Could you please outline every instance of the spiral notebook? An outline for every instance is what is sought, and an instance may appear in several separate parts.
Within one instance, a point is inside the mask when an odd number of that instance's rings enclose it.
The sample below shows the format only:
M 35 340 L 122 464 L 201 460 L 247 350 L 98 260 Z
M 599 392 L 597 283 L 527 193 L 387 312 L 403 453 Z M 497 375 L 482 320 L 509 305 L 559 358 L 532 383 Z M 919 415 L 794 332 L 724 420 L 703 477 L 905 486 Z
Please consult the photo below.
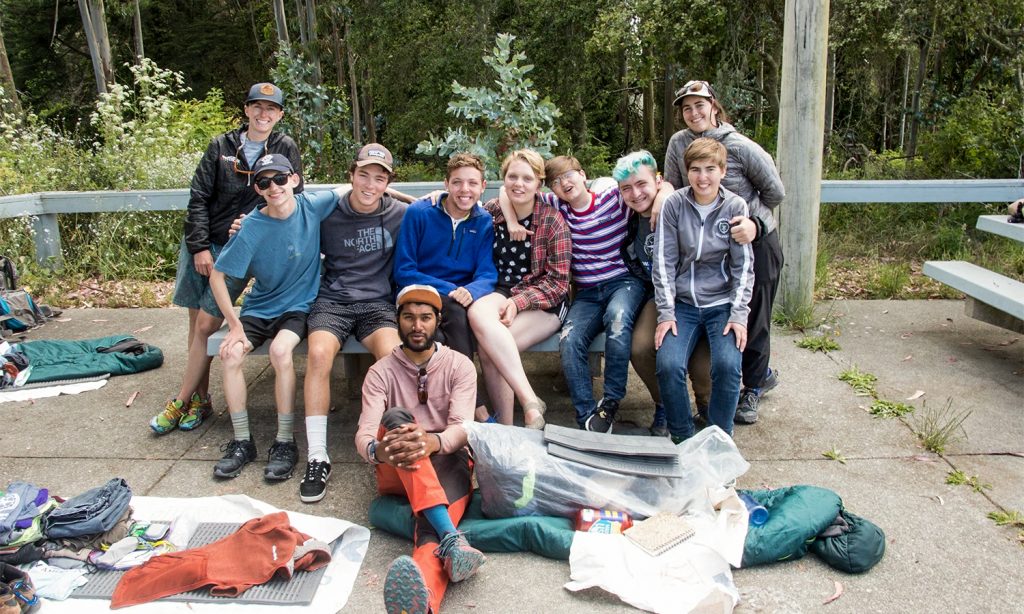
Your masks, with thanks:
M 670 513 L 659 513 L 649 518 L 636 523 L 624 532 L 625 536 L 635 544 L 652 556 L 657 556 L 694 536 L 695 530 L 688 521 L 683 518 Z

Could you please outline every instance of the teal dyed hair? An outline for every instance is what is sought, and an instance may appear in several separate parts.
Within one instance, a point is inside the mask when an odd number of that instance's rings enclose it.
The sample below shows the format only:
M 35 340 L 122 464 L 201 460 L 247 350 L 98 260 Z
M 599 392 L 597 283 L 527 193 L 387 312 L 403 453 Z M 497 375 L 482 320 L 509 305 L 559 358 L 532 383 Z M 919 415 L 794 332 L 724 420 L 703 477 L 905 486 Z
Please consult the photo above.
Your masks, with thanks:
M 645 166 L 650 168 L 652 173 L 656 175 L 658 171 L 657 164 L 651 153 L 646 150 L 639 150 L 622 157 L 618 160 L 612 172 L 612 176 L 618 183 L 626 180 L 633 175 L 637 173 L 641 166 Z

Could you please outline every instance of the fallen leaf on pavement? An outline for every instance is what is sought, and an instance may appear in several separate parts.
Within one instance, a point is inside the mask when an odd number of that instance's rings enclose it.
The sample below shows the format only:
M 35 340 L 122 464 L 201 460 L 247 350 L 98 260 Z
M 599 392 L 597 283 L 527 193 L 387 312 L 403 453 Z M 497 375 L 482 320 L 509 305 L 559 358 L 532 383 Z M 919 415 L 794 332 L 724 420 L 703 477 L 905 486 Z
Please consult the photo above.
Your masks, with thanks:
M 125 407 L 130 407 L 140 394 L 140 391 L 134 391 L 128 398 L 125 403 Z
M 92 322 L 97 323 L 101 323 L 106 322 L 109 320 L 103 319 L 93 319 Z
M 957 362 L 957 358 L 953 356 L 950 356 L 947 358 L 947 362 L 952 363 L 953 363 Z
M 921 462 L 926 462 L 933 463 L 937 462 L 936 459 L 930 456 L 922 455 L 917 455 L 912 457 L 912 461 L 913 460 Z
M 921 390 L 917 390 L 914 394 L 907 398 L 906 400 L 911 401 L 915 400 L 925 395 L 925 391 Z
M 55 321 L 60 322 L 69 322 L 73 320 L 70 318 L 56 318 Z
M 900 339 L 907 339 L 913 336 L 913 333 L 909 332 L 908 333 L 904 333 L 900 335 Z
M 904 357 L 902 361 L 908 361 L 912 359 L 912 355 L 908 355 Z
M 839 581 L 834 580 L 835 592 L 830 596 L 823 601 L 822 604 L 827 604 L 832 602 L 838 599 L 842 595 L 844 591 L 843 586 Z
M 1015 338 L 1010 340 L 999 343 L 1000 346 L 1006 346 L 1011 345 L 1019 341 L 1019 338 Z
M 135 330 L 131 332 L 135 333 L 139 333 L 147 331 L 153 328 L 152 324 L 151 326 L 146 326 Z

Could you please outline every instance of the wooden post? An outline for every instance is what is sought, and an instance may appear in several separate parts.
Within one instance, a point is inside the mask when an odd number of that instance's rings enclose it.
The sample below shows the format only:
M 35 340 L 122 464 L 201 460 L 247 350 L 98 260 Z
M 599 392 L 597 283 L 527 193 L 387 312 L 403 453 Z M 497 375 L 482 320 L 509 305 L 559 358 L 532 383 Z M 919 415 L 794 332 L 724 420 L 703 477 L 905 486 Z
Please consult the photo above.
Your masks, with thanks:
M 787 194 L 779 213 L 785 263 L 782 274 L 781 307 L 790 318 L 809 313 L 813 303 L 821 188 L 829 5 L 828 0 L 786 0 L 785 9 L 782 77 L 778 145 L 779 169 Z

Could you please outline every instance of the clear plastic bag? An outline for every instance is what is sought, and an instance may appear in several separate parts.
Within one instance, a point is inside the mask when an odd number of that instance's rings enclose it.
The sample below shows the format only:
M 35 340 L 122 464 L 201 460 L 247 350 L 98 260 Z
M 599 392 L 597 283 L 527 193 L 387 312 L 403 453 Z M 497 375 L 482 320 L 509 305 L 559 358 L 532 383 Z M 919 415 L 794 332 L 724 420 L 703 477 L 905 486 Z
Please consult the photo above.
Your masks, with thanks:
M 470 445 L 474 452 L 475 470 L 482 498 L 483 512 L 489 517 L 508 517 L 528 515 L 551 515 L 573 518 L 578 510 L 584 507 L 625 511 L 635 518 L 645 518 L 662 511 L 676 513 L 712 513 L 706 490 L 728 484 L 746 472 L 750 466 L 742 457 L 731 438 L 716 426 L 709 427 L 677 446 L 681 464 L 686 473 L 682 478 L 644 477 L 611 472 L 548 455 L 543 432 L 496 424 L 465 423 Z

